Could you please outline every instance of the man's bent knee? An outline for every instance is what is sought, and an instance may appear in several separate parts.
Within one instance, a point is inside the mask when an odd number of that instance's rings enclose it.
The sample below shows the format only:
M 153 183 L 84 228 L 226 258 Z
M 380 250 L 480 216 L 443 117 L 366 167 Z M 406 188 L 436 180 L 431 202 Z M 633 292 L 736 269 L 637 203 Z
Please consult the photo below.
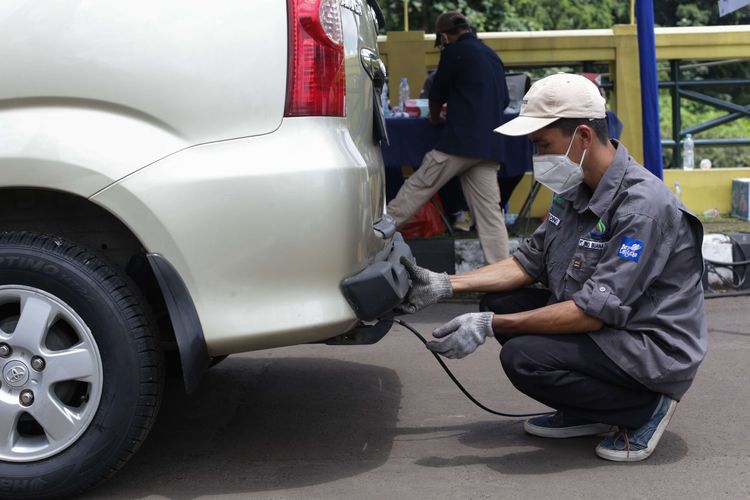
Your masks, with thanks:
M 500 353 L 500 358 L 501 364 L 506 374 L 513 384 L 515 386 L 520 388 L 519 384 L 525 386 L 530 378 L 530 375 L 533 371 L 533 367 L 530 366 L 528 357 L 525 353 L 528 342 L 526 338 L 522 336 L 506 338 Z

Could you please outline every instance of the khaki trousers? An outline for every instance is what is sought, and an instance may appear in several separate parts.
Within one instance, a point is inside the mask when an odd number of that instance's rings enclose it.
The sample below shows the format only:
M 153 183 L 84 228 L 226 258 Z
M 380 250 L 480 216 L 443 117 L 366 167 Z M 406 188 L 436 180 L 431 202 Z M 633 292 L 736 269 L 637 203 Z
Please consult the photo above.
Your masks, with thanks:
M 429 201 L 438 190 L 454 176 L 459 175 L 463 191 L 475 221 L 478 234 L 485 258 L 488 263 L 493 263 L 508 257 L 508 236 L 500 206 L 500 195 L 497 182 L 498 163 L 477 158 L 471 158 L 447 154 L 433 149 L 426 154 L 420 167 L 405 182 L 395 197 L 387 206 L 387 212 L 395 219 L 397 226 L 401 226 L 418 211 L 423 204 Z

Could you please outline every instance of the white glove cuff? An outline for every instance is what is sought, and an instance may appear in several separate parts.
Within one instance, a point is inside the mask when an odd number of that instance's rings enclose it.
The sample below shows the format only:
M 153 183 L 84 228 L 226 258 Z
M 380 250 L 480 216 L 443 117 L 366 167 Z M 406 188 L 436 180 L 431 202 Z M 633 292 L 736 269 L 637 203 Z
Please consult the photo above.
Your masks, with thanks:
M 447 273 L 434 273 L 432 277 L 434 278 L 433 282 L 431 283 L 431 287 L 439 299 L 449 298 L 453 296 L 453 289 L 449 279 Z
M 494 317 L 494 312 L 484 312 L 479 316 L 478 321 L 479 331 L 483 334 L 484 338 L 490 337 L 494 336 L 494 331 L 492 326 L 492 322 Z

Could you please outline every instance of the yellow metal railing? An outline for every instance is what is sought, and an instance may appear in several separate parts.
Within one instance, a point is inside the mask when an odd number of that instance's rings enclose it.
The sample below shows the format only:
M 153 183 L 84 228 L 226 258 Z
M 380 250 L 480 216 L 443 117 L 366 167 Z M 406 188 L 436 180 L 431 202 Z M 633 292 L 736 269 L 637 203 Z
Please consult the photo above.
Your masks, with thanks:
M 615 25 L 610 29 L 484 33 L 478 36 L 500 55 L 506 66 L 557 66 L 590 62 L 608 62 L 614 89 L 609 104 L 624 124 L 623 141 L 637 161 L 643 161 L 642 134 L 642 119 L 640 101 L 640 80 L 636 25 Z M 731 58 L 750 58 L 750 25 L 733 26 L 672 28 L 655 28 L 657 59 L 713 60 Z M 439 50 L 433 46 L 435 37 L 420 31 L 392 32 L 379 38 L 379 49 L 391 76 L 390 96 L 392 102 L 397 102 L 399 77 L 406 76 L 410 83 L 412 96 L 416 96 L 428 70 L 436 67 L 439 59 Z

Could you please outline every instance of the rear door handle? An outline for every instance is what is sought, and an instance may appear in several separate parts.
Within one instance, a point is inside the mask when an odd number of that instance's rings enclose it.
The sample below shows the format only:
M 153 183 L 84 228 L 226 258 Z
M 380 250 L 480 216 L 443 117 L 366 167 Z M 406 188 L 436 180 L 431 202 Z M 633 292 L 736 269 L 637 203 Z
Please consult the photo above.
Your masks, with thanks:
M 363 67 L 372 80 L 378 93 L 379 94 L 382 89 L 385 82 L 386 74 L 386 68 L 376 52 L 368 48 L 363 48 L 360 52 L 360 56 Z
M 373 138 L 376 143 L 383 141 L 388 144 L 388 137 L 381 98 L 386 77 L 386 68 L 376 52 L 368 48 L 363 48 L 360 52 L 360 56 L 362 64 L 373 83 L 373 106 L 374 110 L 373 119 Z

